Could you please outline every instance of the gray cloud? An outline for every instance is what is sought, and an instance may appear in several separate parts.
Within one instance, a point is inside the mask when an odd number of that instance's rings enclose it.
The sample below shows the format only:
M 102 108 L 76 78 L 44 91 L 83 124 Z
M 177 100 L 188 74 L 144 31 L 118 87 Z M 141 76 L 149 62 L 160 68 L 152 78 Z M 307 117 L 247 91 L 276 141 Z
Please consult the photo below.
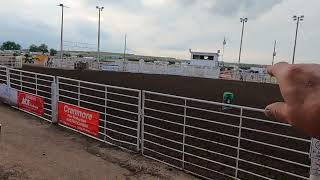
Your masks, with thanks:
M 252 18 L 256 18 L 261 15 L 269 11 L 275 6 L 280 3 L 284 1 L 282 0 L 267 0 L 263 1 L 259 0 L 221 0 L 209 1 L 205 2 L 204 0 L 179 0 L 179 3 L 185 6 L 203 6 L 203 8 L 208 10 L 210 13 L 223 16 L 233 16 L 244 15 Z
M 246 25 L 243 49 L 243 62 L 269 64 L 273 48 L 273 42 L 276 38 L 279 42 L 277 60 L 287 60 L 291 58 L 295 25 L 291 18 L 294 13 L 303 13 L 306 17 L 305 21 L 301 23 L 301 27 L 299 33 L 297 55 L 297 62 L 318 62 L 320 41 L 319 28 L 316 19 L 320 19 L 320 14 L 316 7 L 320 5 L 319 0 L 310 0 L 306 3 L 300 0 L 268 0 L 264 1 L 260 0 L 128 0 L 103 0 L 99 2 L 91 0 L 62 0 L 65 4 L 71 7 L 65 11 L 65 40 L 93 44 L 91 49 L 96 50 L 97 32 L 97 16 L 96 5 L 103 5 L 105 9 L 102 15 L 102 32 L 101 47 L 102 51 L 123 52 L 123 34 L 128 33 L 128 47 L 130 51 L 138 54 L 184 58 L 189 58 L 188 49 L 192 48 L 200 51 L 215 51 L 221 48 L 224 35 L 228 39 L 225 57 L 226 61 L 236 61 L 239 49 L 241 25 L 238 18 L 245 15 L 251 19 Z M 11 0 L 3 2 L 0 8 L 0 43 L 6 40 L 15 40 L 25 47 L 33 43 L 47 43 L 50 47 L 59 48 L 60 16 L 60 10 L 52 0 Z M 32 11 L 36 3 L 38 11 Z M 12 11 L 13 7 L 16 11 Z M 306 59 L 303 61 L 298 59 Z

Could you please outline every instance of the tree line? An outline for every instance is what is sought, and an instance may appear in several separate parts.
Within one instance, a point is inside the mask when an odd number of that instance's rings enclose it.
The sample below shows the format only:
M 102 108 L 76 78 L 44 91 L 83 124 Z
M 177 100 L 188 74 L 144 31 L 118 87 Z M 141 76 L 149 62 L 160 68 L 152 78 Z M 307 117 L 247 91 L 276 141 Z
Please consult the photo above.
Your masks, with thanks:
M 34 44 L 33 44 L 29 46 L 29 51 L 32 52 L 40 52 L 44 54 L 46 53 L 50 53 L 51 56 L 53 56 L 57 54 L 57 50 L 56 50 L 52 48 L 49 50 L 48 51 L 48 46 L 46 44 L 42 44 L 38 46 Z M 20 51 L 22 47 L 21 46 L 21 45 L 15 42 L 11 41 L 6 41 L 5 43 L 4 41 L 0 47 L 0 50 L 5 50 Z

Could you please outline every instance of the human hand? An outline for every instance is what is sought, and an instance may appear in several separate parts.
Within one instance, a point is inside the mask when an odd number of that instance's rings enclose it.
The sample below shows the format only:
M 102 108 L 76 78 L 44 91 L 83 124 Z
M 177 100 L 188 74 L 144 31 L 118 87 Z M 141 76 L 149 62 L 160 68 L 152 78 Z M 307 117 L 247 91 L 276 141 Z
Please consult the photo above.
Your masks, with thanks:
M 267 68 L 269 74 L 276 77 L 280 86 L 280 90 L 284 100 L 284 102 L 278 102 L 270 105 L 266 107 L 265 112 L 268 117 L 273 118 L 279 121 L 286 122 L 309 134 L 311 136 L 316 138 L 320 138 L 320 65 L 316 64 L 304 64 L 290 65 L 287 63 L 278 63 L 277 65 L 271 66 Z

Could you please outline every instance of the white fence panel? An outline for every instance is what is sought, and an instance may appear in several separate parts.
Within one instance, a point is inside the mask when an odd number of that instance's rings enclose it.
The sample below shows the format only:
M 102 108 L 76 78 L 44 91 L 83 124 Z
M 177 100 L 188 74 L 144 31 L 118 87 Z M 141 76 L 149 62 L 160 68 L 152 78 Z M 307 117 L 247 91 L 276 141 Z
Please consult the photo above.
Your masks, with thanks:
M 3 66 L 0 66 L 0 84 L 7 84 L 7 70 L 8 72 L 7 67 Z
M 148 157 L 164 163 L 197 175 L 206 179 L 308 179 L 310 165 L 309 154 L 310 140 L 306 137 L 297 133 L 289 125 L 269 120 L 264 117 L 263 110 L 239 106 L 230 105 L 152 92 L 147 91 L 143 91 L 142 97 L 143 101 L 142 130 L 142 154 Z M 229 106 L 229 110 L 222 111 L 222 106 Z
M 100 141 L 136 151 L 141 151 L 144 156 L 156 160 L 206 179 L 292 179 L 307 180 L 309 176 L 310 163 L 309 154 L 310 142 L 309 137 L 299 134 L 287 124 L 281 123 L 267 119 L 264 115 L 264 110 L 201 100 L 165 94 L 100 84 L 61 77 L 57 77 L 0 66 L 0 84 L 5 84 L 17 93 L 14 107 L 51 122 L 57 122 L 61 126 L 78 132 Z M 43 112 L 39 108 L 43 102 Z
M 0 56 L 0 66 L 3 66 L 11 68 L 21 68 L 22 66 L 22 56 Z
M 277 83 L 277 82 L 275 78 L 270 76 L 269 74 L 265 73 L 257 73 L 239 72 L 233 72 L 231 73 L 232 79 L 236 80 L 245 81 L 253 82 L 268 83 L 273 83 L 273 84 Z
M 8 68 L 8 81 L 7 81 L 9 85 L 13 90 L 17 91 L 17 102 L 13 106 L 23 111 L 31 114 L 51 122 L 55 121 L 56 113 L 56 103 L 54 99 L 55 95 L 55 77 L 53 76 L 31 72 Z
M 59 125 L 76 131 L 103 142 L 120 146 L 128 149 L 132 149 L 139 152 L 140 146 L 140 126 L 141 104 L 140 106 L 141 98 L 141 91 L 139 90 L 117 87 L 66 78 L 59 77 L 57 78 L 58 84 L 59 119 Z M 72 118 L 71 119 L 63 120 L 59 114 L 64 111 L 70 114 L 70 110 L 63 109 L 67 108 L 75 109 L 81 113 L 85 113 L 98 116 L 96 122 L 87 120 L 83 125 L 78 123 L 86 120 L 82 119 Z M 61 108 L 61 104 L 67 105 Z M 85 127 L 88 123 L 90 127 Z

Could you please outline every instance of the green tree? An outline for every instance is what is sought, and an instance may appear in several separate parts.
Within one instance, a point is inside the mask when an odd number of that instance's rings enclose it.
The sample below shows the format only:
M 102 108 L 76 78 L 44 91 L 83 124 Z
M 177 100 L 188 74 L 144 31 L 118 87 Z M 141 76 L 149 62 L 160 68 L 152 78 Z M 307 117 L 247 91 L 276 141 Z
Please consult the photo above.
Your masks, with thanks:
M 55 56 L 57 54 L 57 50 L 53 49 L 50 49 L 50 56 Z
M 37 46 L 33 44 L 29 47 L 29 51 L 32 52 L 39 52 L 39 50 L 38 46 Z
M 42 54 L 47 53 L 50 52 L 48 50 L 48 46 L 45 44 L 41 44 L 38 48 L 40 52 L 44 53 Z
M 20 45 L 17 43 L 11 41 L 7 41 L 3 43 L 0 48 L 2 50 L 19 50 L 21 49 L 21 45 Z
M 49 52 L 48 47 L 46 44 L 42 44 L 39 46 L 33 44 L 29 47 L 29 51 L 32 52 L 42 52 L 44 55 L 44 53 L 48 53 Z

